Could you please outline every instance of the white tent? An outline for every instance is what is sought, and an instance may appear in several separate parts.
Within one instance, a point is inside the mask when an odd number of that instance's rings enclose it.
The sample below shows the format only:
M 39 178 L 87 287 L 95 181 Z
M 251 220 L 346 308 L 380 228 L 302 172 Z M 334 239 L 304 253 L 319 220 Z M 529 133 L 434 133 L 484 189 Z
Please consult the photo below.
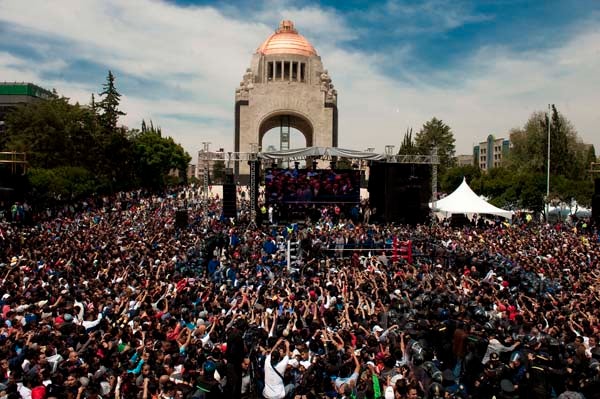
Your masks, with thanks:
M 511 219 L 514 212 L 498 208 L 490 204 L 475 194 L 464 178 L 462 184 L 451 194 L 435 202 L 430 204 L 431 209 L 435 207 L 434 211 L 441 213 L 445 216 L 448 217 L 454 214 L 491 214 L 500 216 Z

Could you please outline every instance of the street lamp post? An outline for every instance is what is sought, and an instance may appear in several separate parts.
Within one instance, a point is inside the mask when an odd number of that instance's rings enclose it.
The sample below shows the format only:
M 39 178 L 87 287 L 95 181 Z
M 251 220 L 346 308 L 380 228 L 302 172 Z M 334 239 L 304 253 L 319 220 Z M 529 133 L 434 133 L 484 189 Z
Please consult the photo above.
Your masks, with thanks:
M 550 144 L 551 136 L 551 106 L 552 105 L 548 104 L 548 114 L 547 145 L 547 179 L 546 184 L 547 182 L 546 189 L 546 222 L 550 221 L 549 220 L 549 204 L 550 200 L 549 196 L 550 180 L 550 174 L 551 142 Z
M 386 158 L 388 162 L 393 160 L 394 154 L 394 150 L 395 146 L 393 145 L 387 145 L 386 144 L 385 149 Z
M 203 166 L 203 196 L 206 204 L 209 197 L 209 187 L 208 183 L 209 177 L 209 148 L 210 142 L 202 142 L 203 146 L 203 155 L 204 159 Z
M 257 216 L 257 212 L 258 182 L 257 182 L 259 171 L 259 164 L 258 155 L 259 147 L 258 143 L 250 143 L 250 152 L 251 150 L 250 158 L 248 162 L 250 169 L 250 185 L 249 189 L 250 207 L 250 224 L 254 226 L 256 222 Z

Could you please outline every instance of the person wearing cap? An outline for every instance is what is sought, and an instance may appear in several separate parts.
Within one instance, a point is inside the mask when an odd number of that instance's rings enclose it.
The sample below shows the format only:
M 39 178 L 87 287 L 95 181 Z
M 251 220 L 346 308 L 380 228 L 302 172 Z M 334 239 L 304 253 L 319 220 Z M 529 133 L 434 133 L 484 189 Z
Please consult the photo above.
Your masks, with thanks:
M 544 353 L 540 353 L 528 352 L 527 357 L 529 363 L 528 372 L 528 383 L 529 389 L 525 396 L 535 399 L 539 399 L 551 397 L 553 392 L 557 392 L 556 388 L 560 385 L 555 382 L 560 381 L 564 381 L 564 376 L 559 374 L 559 370 L 557 370 L 552 367 L 551 356 Z
M 528 368 L 525 363 L 523 357 L 523 353 L 516 351 L 511 354 L 508 366 L 504 368 L 502 375 L 501 387 L 503 391 L 510 393 L 515 392 L 516 395 L 525 392 L 525 387 L 521 384 L 526 382 Z M 512 386 L 511 388 L 508 383 L 504 381 L 509 381 Z
M 395 330 L 397 330 L 399 326 L 398 325 L 394 325 L 386 329 L 384 329 L 380 326 L 379 325 L 375 325 L 372 330 L 375 336 L 379 342 L 386 342 L 386 341 L 388 334 L 389 334 Z
M 504 365 L 500 363 L 497 367 L 493 362 L 489 361 L 484 366 L 484 370 L 475 381 L 473 385 L 473 396 L 479 398 L 490 398 L 499 391 L 501 378 L 504 367 Z
M 193 398 L 214 399 L 223 397 L 222 387 L 215 377 L 215 374 L 217 370 L 217 365 L 215 361 L 209 359 L 204 362 L 202 366 L 202 371 L 196 382 L 197 391 L 192 396 Z
M 490 354 L 489 361 L 485 364 L 490 364 L 493 369 L 501 368 L 502 364 L 498 353 L 497 352 L 493 352 Z

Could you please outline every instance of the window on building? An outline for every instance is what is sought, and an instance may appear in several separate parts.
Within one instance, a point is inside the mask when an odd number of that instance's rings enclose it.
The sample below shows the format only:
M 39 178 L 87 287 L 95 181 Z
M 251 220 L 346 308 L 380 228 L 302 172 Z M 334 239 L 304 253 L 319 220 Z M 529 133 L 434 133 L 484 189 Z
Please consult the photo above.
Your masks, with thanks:
M 300 63 L 300 81 L 303 82 L 305 81 L 305 63 Z
M 290 63 L 289 61 L 285 61 L 283 64 L 283 79 L 286 80 L 290 80 Z
M 269 81 L 272 81 L 274 77 L 274 75 L 273 62 L 268 62 L 267 67 L 267 77 Z
M 297 79 L 298 81 L 298 72 L 297 74 L 298 68 L 298 62 L 292 62 L 291 66 L 292 68 L 292 80 L 296 81 Z

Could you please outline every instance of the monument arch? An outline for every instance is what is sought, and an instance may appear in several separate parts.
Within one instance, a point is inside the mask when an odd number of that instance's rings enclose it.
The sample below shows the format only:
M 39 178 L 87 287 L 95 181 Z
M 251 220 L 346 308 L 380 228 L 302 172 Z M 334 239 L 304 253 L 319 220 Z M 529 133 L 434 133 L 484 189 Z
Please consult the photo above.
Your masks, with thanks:
M 279 128 L 283 133 L 287 130 L 294 129 L 298 131 L 304 136 L 307 148 L 313 146 L 314 138 L 313 140 L 314 132 L 313 124 L 307 116 L 299 114 L 295 112 L 285 111 L 276 111 L 271 114 L 266 116 L 259 122 L 258 141 L 260 147 L 264 150 L 263 141 L 265 134 L 273 129 Z M 286 148 L 277 148 L 281 150 Z
M 286 149 L 286 138 L 289 146 L 289 135 L 292 128 L 301 132 L 306 139 L 307 146 L 338 147 L 338 137 L 337 92 L 328 73 L 315 49 L 295 28 L 293 22 L 285 20 L 280 23 L 278 29 L 258 47 L 252 58 L 250 67 L 246 71 L 235 94 L 235 129 L 234 152 L 251 152 L 256 145 L 261 145 L 264 134 L 274 128 L 279 127 L 281 132 L 281 149 Z M 235 175 L 242 176 L 249 174 L 249 166 L 243 163 L 235 163 Z

